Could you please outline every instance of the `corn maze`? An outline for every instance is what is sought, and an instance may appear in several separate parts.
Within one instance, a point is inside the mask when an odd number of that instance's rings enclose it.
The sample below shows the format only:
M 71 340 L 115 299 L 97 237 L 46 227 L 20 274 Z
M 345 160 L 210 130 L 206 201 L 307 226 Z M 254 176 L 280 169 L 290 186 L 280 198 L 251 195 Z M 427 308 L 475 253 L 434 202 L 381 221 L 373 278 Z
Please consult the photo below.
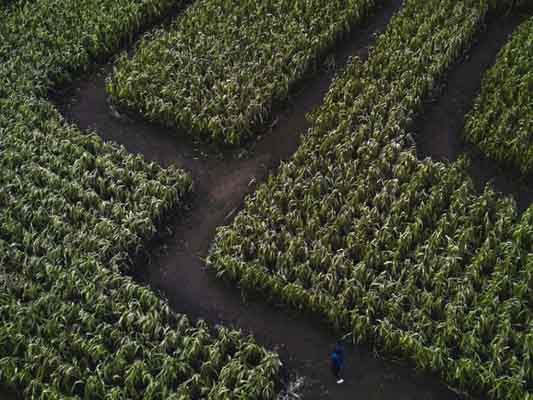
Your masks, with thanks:
M 257 139 L 299 88 L 316 75 L 328 53 L 352 31 L 367 22 L 386 1 L 362 0 L 307 1 L 133 0 L 14 0 L 0 2 L 0 387 L 24 399 L 227 399 L 280 400 L 285 381 L 282 358 L 267 342 L 235 327 L 186 315 L 153 290 L 130 277 L 145 266 L 136 262 L 167 225 L 176 214 L 195 213 L 197 175 L 178 165 L 160 165 L 68 122 L 49 98 L 56 90 L 91 72 L 96 63 L 111 59 L 114 66 L 105 83 L 113 107 L 197 140 L 237 149 Z M 214 238 L 206 236 L 205 266 L 231 288 L 324 322 L 334 335 L 434 376 L 457 392 L 481 399 L 533 400 L 533 206 L 518 214 L 514 199 L 496 191 L 490 184 L 477 191 L 468 168 L 468 155 L 449 163 L 417 158 L 409 133 L 454 64 L 460 62 L 489 20 L 514 12 L 526 16 L 485 75 L 479 93 L 466 117 L 463 135 L 498 163 L 516 166 L 526 177 L 532 172 L 531 110 L 532 21 L 528 1 L 458 0 L 405 0 L 364 58 L 355 57 L 335 76 L 322 103 L 308 115 L 309 126 L 294 154 L 254 188 L 234 216 L 221 219 Z M 338 398 L 353 398 L 350 390 L 336 393 Z M 207 304 L 200 291 L 192 301 Z M 171 22 L 156 25 L 174 14 Z

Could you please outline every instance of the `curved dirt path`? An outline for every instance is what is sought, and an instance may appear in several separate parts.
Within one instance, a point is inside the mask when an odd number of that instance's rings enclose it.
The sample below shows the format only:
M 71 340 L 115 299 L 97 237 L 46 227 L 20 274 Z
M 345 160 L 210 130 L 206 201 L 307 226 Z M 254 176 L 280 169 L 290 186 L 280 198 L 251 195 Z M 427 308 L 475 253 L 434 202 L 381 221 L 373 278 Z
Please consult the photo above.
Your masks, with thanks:
M 259 343 L 280 353 L 290 372 L 303 376 L 305 380 L 303 399 L 383 399 L 406 400 L 455 399 L 459 397 L 435 378 L 424 374 L 419 375 L 410 367 L 380 359 L 363 347 L 347 346 L 345 384 L 336 385 L 329 371 L 328 354 L 337 339 L 323 323 L 288 309 L 266 304 L 259 299 L 249 299 L 245 302 L 236 288 L 227 286 L 206 270 L 202 257 L 206 256 L 217 226 L 228 224 L 237 210 L 242 206 L 244 195 L 253 191 L 254 183 L 264 181 L 268 174 L 276 169 L 281 160 L 288 160 L 299 145 L 299 135 L 307 130 L 308 124 L 304 115 L 321 103 L 329 87 L 334 71 L 324 71 L 307 81 L 302 90 L 294 96 L 287 109 L 278 115 L 275 126 L 253 145 L 247 159 L 219 158 L 212 155 L 205 157 L 203 153 L 210 150 L 195 146 L 182 138 L 177 140 L 171 131 L 139 121 L 116 117 L 107 105 L 104 84 L 110 69 L 109 64 L 89 78 L 76 84 L 75 89 L 54 98 L 65 118 L 84 129 L 95 129 L 105 140 L 112 140 L 124 145 L 131 152 L 143 154 L 146 159 L 165 165 L 174 164 L 188 171 L 195 181 L 196 191 L 190 210 L 185 217 L 176 217 L 172 223 L 173 235 L 153 244 L 150 260 L 140 261 L 134 275 L 137 280 L 150 286 L 162 294 L 176 312 L 188 314 L 193 319 L 202 318 L 213 324 L 218 323 L 238 328 L 255 335 Z M 356 30 L 334 51 L 335 69 L 342 68 L 351 54 L 366 57 L 369 45 L 373 43 L 375 33 L 383 30 L 392 14 L 401 6 L 401 0 L 391 0 L 388 5 L 377 11 L 375 16 L 369 18 L 369 25 Z M 493 38 L 485 33 L 480 35 L 483 43 Z M 429 118 L 426 130 L 436 128 Z M 481 74 L 483 66 L 478 66 L 477 74 Z

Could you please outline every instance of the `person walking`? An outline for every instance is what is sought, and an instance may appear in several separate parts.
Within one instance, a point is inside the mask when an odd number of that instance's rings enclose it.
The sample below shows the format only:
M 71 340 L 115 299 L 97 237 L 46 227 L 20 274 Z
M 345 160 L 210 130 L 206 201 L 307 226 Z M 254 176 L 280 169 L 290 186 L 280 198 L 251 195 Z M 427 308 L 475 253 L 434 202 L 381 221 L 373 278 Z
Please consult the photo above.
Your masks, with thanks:
M 330 356 L 331 364 L 331 368 L 334 376 L 336 380 L 337 384 L 342 384 L 344 381 L 341 376 L 341 370 L 343 362 L 344 356 L 344 350 L 341 344 L 338 342 Z

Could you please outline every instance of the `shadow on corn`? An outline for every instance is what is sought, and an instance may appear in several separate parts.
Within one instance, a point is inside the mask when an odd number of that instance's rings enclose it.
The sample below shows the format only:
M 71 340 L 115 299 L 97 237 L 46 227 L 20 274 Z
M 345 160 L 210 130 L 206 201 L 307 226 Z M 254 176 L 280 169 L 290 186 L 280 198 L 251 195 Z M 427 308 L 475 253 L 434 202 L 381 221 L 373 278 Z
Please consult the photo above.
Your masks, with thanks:
M 533 202 L 533 177 L 523 178 L 518 170 L 500 167 L 497 162 L 487 158 L 474 146 L 465 142 L 462 137 L 465 115 L 470 111 L 474 101 L 479 92 L 483 73 L 494 64 L 498 52 L 505 44 L 514 30 L 524 20 L 524 16 L 513 15 L 505 17 L 493 17 L 482 32 L 477 35 L 471 48 L 462 59 L 449 70 L 441 91 L 428 102 L 422 115 L 415 121 L 414 138 L 419 158 L 429 157 L 441 161 L 453 161 L 465 153 L 470 161 L 469 172 L 476 187 L 480 190 L 490 181 L 496 192 L 511 196 L 516 200 L 518 213 L 522 213 Z
M 432 377 L 426 375 L 420 376 L 407 366 L 381 360 L 364 348 L 348 347 L 346 357 L 345 384 L 337 386 L 329 370 L 328 354 L 337 339 L 321 322 L 287 309 L 265 304 L 261 299 L 249 299 L 245 303 L 237 289 L 225 285 L 206 270 L 202 258 L 206 256 L 217 227 L 229 223 L 242 204 L 244 197 L 277 168 L 281 161 L 289 159 L 299 145 L 299 135 L 309 127 L 305 115 L 322 102 L 336 70 L 345 65 L 349 57 L 355 55 L 365 58 L 377 32 L 383 31 L 389 19 L 401 4 L 401 0 L 391 0 L 371 18 L 367 26 L 357 29 L 342 41 L 328 58 L 328 68 L 323 69 L 294 95 L 287 108 L 276 116 L 277 123 L 256 142 L 245 157 L 222 158 L 212 154 L 206 154 L 204 149 L 185 140 L 177 140 L 174 134 L 167 129 L 119 115 L 106 104 L 105 78 L 111 71 L 111 65 L 104 66 L 91 77 L 78 83 L 68 91 L 71 95 L 59 99 L 56 95 L 56 103 L 66 119 L 82 128 L 95 130 L 105 139 L 122 144 L 131 152 L 143 154 L 146 159 L 165 165 L 174 164 L 190 173 L 195 183 L 195 195 L 190 210 L 185 217 L 177 217 L 172 225 L 173 233 L 151 245 L 148 258 L 138 263 L 134 273 L 135 279 L 150 286 L 162 294 L 176 312 L 188 314 L 192 318 L 203 318 L 211 323 L 232 326 L 254 334 L 260 344 L 279 352 L 290 374 L 302 375 L 305 380 L 303 394 L 305 399 L 353 399 L 354 397 L 368 399 L 453 399 L 457 396 Z

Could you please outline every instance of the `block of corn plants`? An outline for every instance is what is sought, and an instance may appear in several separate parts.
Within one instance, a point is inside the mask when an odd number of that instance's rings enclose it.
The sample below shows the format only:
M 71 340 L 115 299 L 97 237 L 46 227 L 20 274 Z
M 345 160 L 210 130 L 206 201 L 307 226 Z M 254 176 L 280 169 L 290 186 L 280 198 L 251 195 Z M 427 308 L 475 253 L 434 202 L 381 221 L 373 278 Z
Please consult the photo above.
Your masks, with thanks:
M 95 60 L 118 51 L 123 44 L 131 41 L 134 34 L 146 25 L 163 16 L 180 5 L 181 1 L 171 0 L 148 0 L 144 1 L 124 0 L 111 1 L 105 0 L 92 1 L 70 0 L 60 2 L 53 0 L 19 0 L 13 2 L 9 8 L 0 8 L 0 57 L 2 61 L 0 68 L 0 98 L 6 98 L 2 94 L 9 90 L 19 94 L 23 90 L 33 93 L 38 93 L 43 97 L 47 96 L 50 88 L 70 81 L 80 73 L 88 69 Z
M 484 22 L 488 8 L 487 2 L 442 0 L 407 0 L 371 51 L 366 64 L 356 59 L 335 81 L 322 106 L 311 115 L 312 125 L 295 155 L 250 196 L 231 225 L 219 228 L 207 262 L 225 279 L 236 281 L 243 290 L 258 292 L 306 312 L 322 316 L 342 334 L 351 335 L 355 342 L 368 343 L 383 353 L 410 360 L 420 368 L 439 374 L 448 384 L 464 392 L 494 399 L 522 399 L 530 397 L 532 367 L 530 354 L 532 310 L 525 298 L 530 295 L 531 229 L 526 222 L 516 222 L 514 201 L 497 196 L 489 186 L 478 196 L 465 171 L 464 159 L 448 166 L 428 160 L 418 161 L 412 150 L 405 150 L 405 136 L 426 95 L 470 42 L 478 27 Z M 496 283 L 505 277 L 502 288 Z M 490 286 L 492 297 L 485 293 Z
M 271 1 L 249 0 L 234 2 L 223 0 L 198 0 L 191 6 L 171 25 L 145 37 L 137 47 L 132 58 L 125 55 L 119 59 L 107 88 L 112 100 L 122 107 L 139 112 L 150 120 L 170 126 L 198 138 L 226 145 L 238 145 L 251 136 L 269 120 L 274 106 L 287 100 L 292 88 L 316 67 L 317 62 L 334 43 L 365 17 L 378 0 L 275 0 Z
M 490 158 L 504 165 L 513 167 L 521 171 L 525 175 L 533 175 L 533 20 L 532 16 L 521 24 L 512 35 L 509 41 L 498 55 L 495 65 L 488 70 L 483 79 L 480 93 L 475 102 L 473 109 L 466 118 L 464 133 L 466 139 L 474 144 Z

